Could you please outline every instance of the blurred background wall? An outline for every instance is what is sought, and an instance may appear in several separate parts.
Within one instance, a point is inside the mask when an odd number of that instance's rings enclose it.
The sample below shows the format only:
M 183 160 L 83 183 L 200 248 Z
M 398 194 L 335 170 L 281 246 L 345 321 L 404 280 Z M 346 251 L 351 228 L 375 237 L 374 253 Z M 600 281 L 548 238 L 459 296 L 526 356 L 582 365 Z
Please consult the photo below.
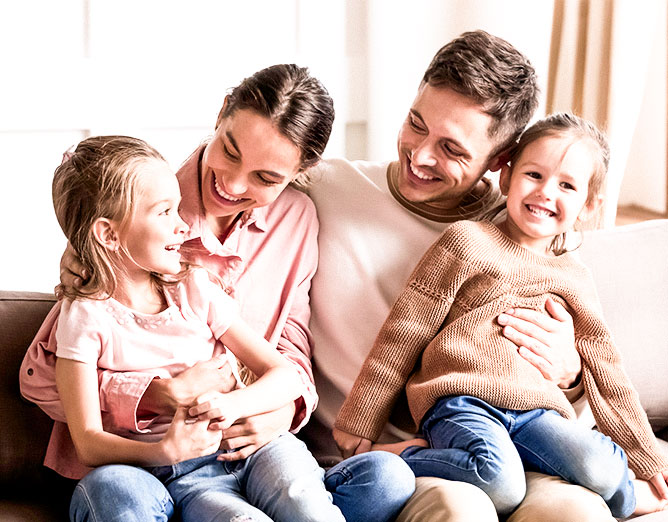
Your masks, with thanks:
M 417 89 L 422 74 L 434 53 L 444 44 L 464 31 L 481 28 L 508 40 L 531 59 L 538 72 L 543 95 L 538 116 L 557 110 L 573 110 L 595 121 L 608 131 L 614 154 L 605 224 L 612 227 L 621 208 L 647 218 L 666 214 L 666 0 L 414 0 L 233 0 L 13 0 L 0 4 L 0 152 L 3 160 L 0 172 L 0 221 L 3 225 L 0 289 L 51 291 L 58 280 L 58 264 L 65 242 L 52 210 L 50 181 L 63 151 L 89 135 L 119 133 L 144 138 L 159 149 L 175 169 L 211 132 L 226 92 L 246 76 L 272 63 L 293 62 L 307 66 L 327 86 L 335 101 L 337 121 L 326 155 L 376 160 L 394 158 L 396 134 Z

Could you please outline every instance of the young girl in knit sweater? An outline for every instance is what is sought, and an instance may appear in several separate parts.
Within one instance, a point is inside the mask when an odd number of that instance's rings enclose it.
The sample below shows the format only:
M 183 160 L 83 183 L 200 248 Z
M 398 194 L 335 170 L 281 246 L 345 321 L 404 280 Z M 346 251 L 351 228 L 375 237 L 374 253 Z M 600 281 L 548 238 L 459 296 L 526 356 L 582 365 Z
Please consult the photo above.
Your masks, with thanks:
M 88 284 L 78 289 L 66 289 L 57 325 L 56 383 L 76 452 L 63 451 L 61 459 L 76 459 L 89 468 L 109 464 L 139 465 L 165 484 L 183 520 L 228 519 L 328 521 L 345 519 L 322 483 L 323 473 L 304 445 L 288 432 L 272 441 L 249 458 L 228 465 L 218 460 L 221 433 L 240 418 L 272 410 L 300 397 L 303 383 L 291 364 L 240 318 L 236 303 L 205 271 L 182 264 L 179 250 L 188 227 L 179 216 L 180 189 L 176 177 L 159 153 L 142 141 L 117 135 L 84 139 L 55 172 L 53 184 L 54 205 L 61 228 L 91 274 Z M 237 389 L 227 393 L 212 391 L 199 397 L 191 406 L 178 408 L 174 416 L 159 416 L 135 432 L 116 434 L 104 431 L 98 388 L 98 370 L 153 373 L 167 379 L 202 361 L 207 361 L 216 355 L 230 358 L 236 368 L 236 355 L 258 378 L 247 387 L 238 381 Z M 139 520 L 149 515 L 134 511 L 130 519 Z M 288 494 L 296 487 L 300 495 Z
M 606 139 L 591 123 L 568 114 L 555 114 L 535 124 L 523 133 L 500 177 L 500 188 L 507 197 L 507 216 L 497 225 L 487 221 L 452 224 L 423 257 L 391 310 L 336 421 L 334 436 L 344 454 L 383 449 L 399 453 L 418 476 L 433 476 L 472 483 L 487 492 L 500 514 L 509 514 L 521 501 L 526 493 L 525 469 L 557 476 L 600 493 L 616 518 L 664 509 L 668 500 L 668 460 L 661 452 L 635 392 L 624 371 L 601 312 L 590 272 L 565 247 L 565 234 L 579 222 L 592 216 L 600 206 L 609 153 Z M 577 348 L 583 361 L 582 382 L 600 431 L 590 430 L 573 421 L 575 413 L 561 390 L 518 354 L 516 347 L 505 339 L 495 317 L 514 306 L 544 310 L 548 296 L 566 305 L 573 317 Z M 399 396 L 405 391 L 414 429 L 424 437 L 393 445 L 371 444 L 378 438 Z M 638 478 L 630 478 L 626 459 Z

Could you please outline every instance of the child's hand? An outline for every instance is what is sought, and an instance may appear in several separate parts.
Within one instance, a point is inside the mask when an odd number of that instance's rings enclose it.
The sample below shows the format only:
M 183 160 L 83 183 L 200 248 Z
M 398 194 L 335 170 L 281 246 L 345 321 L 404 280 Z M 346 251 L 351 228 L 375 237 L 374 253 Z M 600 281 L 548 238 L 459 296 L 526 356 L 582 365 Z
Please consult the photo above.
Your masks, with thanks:
M 346 432 L 335 428 L 333 430 L 333 437 L 343 457 L 347 458 L 353 455 L 370 451 L 372 442 L 369 440 Z
M 214 453 L 219 449 L 222 438 L 222 431 L 209 429 L 209 422 L 205 420 L 200 421 L 188 418 L 185 407 L 179 407 L 176 411 L 171 424 L 167 432 L 160 443 L 166 458 L 165 464 L 170 464 Z
M 668 470 L 663 472 L 658 473 L 649 479 L 649 482 L 652 486 L 656 492 L 657 496 L 662 499 L 668 501 Z
M 228 428 L 241 417 L 241 412 L 237 401 L 232 398 L 228 394 L 212 391 L 204 394 L 197 398 L 194 403 L 188 410 L 188 414 L 199 421 L 205 420 L 210 421 L 216 420 L 210 424 L 210 429 L 223 430 Z

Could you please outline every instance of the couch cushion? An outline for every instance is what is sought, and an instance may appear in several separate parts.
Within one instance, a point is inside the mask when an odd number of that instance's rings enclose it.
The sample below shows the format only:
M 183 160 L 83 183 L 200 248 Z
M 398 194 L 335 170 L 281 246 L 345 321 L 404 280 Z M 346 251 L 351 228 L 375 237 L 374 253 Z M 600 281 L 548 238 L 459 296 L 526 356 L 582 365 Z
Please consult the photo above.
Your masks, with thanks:
M 644 408 L 654 429 L 659 430 L 668 425 L 668 220 L 652 220 L 646 222 L 586 233 L 580 251 L 582 259 L 592 270 L 606 319 L 613 334 L 616 344 L 621 352 L 626 370 L 639 393 Z

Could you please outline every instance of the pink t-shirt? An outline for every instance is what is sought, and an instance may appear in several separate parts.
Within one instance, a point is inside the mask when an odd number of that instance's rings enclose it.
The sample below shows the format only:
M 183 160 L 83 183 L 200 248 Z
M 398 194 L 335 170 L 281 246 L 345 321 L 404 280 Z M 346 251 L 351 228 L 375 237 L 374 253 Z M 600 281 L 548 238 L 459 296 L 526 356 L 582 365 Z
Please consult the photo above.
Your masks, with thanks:
M 214 354 L 226 353 L 234 369 L 237 360 L 218 340 L 239 316 L 238 305 L 218 284 L 211 282 L 205 270 L 197 269 L 180 284 L 165 288 L 167 308 L 158 314 L 145 314 L 132 310 L 112 298 L 104 300 L 64 300 L 61 306 L 56 333 L 57 357 L 78 361 L 108 372 L 147 372 L 160 378 L 169 378 L 201 361 L 209 360 Z M 74 451 L 64 449 L 72 443 L 69 437 L 63 438 L 62 434 L 55 430 L 46 453 L 45 465 L 65 476 L 78 479 L 87 469 L 80 464 Z M 159 440 L 167 430 L 172 416 L 154 416 L 146 419 L 138 420 L 133 429 L 112 429 L 115 433 L 128 438 L 149 442 Z M 100 408 L 106 412 L 111 405 L 105 402 Z M 112 417 L 105 416 L 102 423 L 106 425 Z
M 220 242 L 207 224 L 202 207 L 198 165 L 204 145 L 190 156 L 177 173 L 182 193 L 181 215 L 190 227 L 187 242 L 182 249 L 185 258 L 201 264 L 219 275 L 239 305 L 241 317 L 272 344 L 295 365 L 302 379 L 305 391 L 298 404 L 292 429 L 297 432 L 307 421 L 318 402 L 311 369 L 312 337 L 308 326 L 310 318 L 309 292 L 318 261 L 318 221 L 314 205 L 306 195 L 290 187 L 286 188 L 273 203 L 243 213 L 224 243 Z M 65 421 L 57 395 L 53 370 L 53 354 L 57 350 L 53 326 L 59 316 L 59 302 L 46 319 L 28 351 L 20 372 L 21 393 L 37 404 L 55 421 Z M 117 372 L 103 371 L 100 375 L 100 397 L 105 425 L 112 432 L 137 431 L 142 429 L 136 415 L 138 405 L 146 389 L 157 373 L 150 371 Z M 53 432 L 67 432 L 67 427 L 57 422 Z

